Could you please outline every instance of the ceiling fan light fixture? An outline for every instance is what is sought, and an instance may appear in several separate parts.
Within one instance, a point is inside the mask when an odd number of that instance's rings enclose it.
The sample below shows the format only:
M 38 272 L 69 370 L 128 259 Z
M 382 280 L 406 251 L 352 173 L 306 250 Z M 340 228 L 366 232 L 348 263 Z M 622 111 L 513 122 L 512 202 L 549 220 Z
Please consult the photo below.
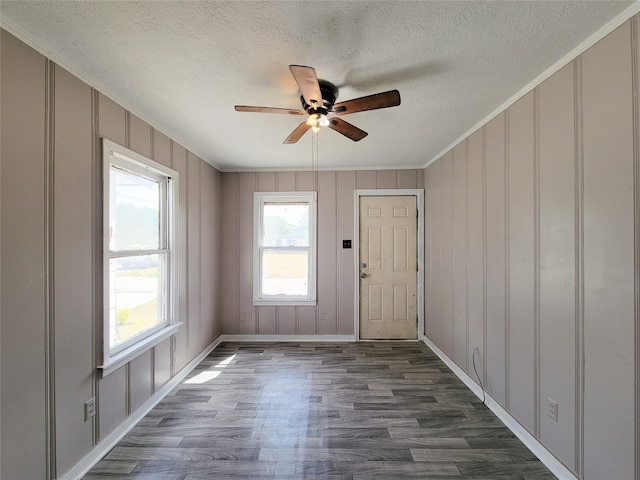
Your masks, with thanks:
M 320 114 L 316 114 L 318 113 L 314 114 L 311 114 L 308 119 L 307 118 L 306 124 L 312 127 L 314 127 L 318 126 L 320 117 Z
M 314 133 L 318 133 L 321 127 L 327 127 L 330 123 L 326 115 L 322 113 L 314 113 L 309 116 L 306 122 L 307 125 L 311 126 Z

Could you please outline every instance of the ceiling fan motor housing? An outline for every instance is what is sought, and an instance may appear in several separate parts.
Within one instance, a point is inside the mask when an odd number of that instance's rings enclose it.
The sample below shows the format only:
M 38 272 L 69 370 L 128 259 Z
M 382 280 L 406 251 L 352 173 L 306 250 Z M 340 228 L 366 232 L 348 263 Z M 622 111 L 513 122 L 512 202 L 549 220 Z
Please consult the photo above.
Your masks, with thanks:
M 322 98 L 322 105 L 317 106 L 315 105 L 310 105 L 305 101 L 304 96 L 300 96 L 301 103 L 304 110 L 310 115 L 316 114 L 327 115 L 331 110 L 338 96 L 338 89 L 333 83 L 320 79 L 318 81 Z

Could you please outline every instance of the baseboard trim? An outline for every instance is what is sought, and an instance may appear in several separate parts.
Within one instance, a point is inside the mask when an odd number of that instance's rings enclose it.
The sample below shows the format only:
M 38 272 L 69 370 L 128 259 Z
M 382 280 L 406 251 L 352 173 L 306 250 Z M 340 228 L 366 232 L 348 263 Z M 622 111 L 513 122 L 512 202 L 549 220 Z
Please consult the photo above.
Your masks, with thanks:
M 78 480 L 83 476 L 96 464 L 145 416 L 175 387 L 205 358 L 221 343 L 221 335 L 199 354 L 162 387 L 158 390 L 120 425 L 97 445 L 73 467 L 61 477 L 57 477 L 61 480 Z
M 485 392 L 485 404 L 516 436 L 559 480 L 580 480 L 565 466 L 545 447 L 497 402 L 489 394 Z M 421 339 L 463 382 L 478 398 L 482 399 L 483 395 L 482 391 L 478 384 L 463 370 L 441 350 L 426 336 Z
M 243 334 L 224 334 L 220 336 L 222 342 L 280 342 L 355 342 L 356 340 L 355 335 L 277 335 Z

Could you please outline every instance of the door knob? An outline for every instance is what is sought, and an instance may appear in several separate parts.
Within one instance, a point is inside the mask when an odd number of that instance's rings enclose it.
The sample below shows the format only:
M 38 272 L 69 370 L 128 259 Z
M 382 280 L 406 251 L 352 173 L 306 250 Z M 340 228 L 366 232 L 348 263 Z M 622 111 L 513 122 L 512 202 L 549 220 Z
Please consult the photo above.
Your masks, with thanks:
M 367 277 L 367 274 L 363 272 L 360 273 L 360 278 L 364 278 L 363 279 Z
M 367 266 L 367 264 L 366 263 L 362 263 L 360 264 L 361 268 L 366 268 Z

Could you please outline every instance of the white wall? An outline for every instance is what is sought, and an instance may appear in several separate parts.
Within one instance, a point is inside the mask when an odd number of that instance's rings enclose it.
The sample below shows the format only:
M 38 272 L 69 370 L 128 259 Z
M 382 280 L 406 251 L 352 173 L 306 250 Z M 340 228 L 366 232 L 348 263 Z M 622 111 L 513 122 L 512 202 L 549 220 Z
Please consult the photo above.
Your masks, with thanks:
M 475 380 L 472 364 L 474 349 L 480 376 L 489 394 L 578 477 L 590 480 L 638 478 L 640 469 L 638 373 L 640 369 L 638 264 L 640 256 L 640 105 L 638 97 L 640 90 L 640 19 L 637 15 L 512 105 L 426 169 L 426 335 Z M 558 422 L 547 416 L 547 397 L 558 402 Z

